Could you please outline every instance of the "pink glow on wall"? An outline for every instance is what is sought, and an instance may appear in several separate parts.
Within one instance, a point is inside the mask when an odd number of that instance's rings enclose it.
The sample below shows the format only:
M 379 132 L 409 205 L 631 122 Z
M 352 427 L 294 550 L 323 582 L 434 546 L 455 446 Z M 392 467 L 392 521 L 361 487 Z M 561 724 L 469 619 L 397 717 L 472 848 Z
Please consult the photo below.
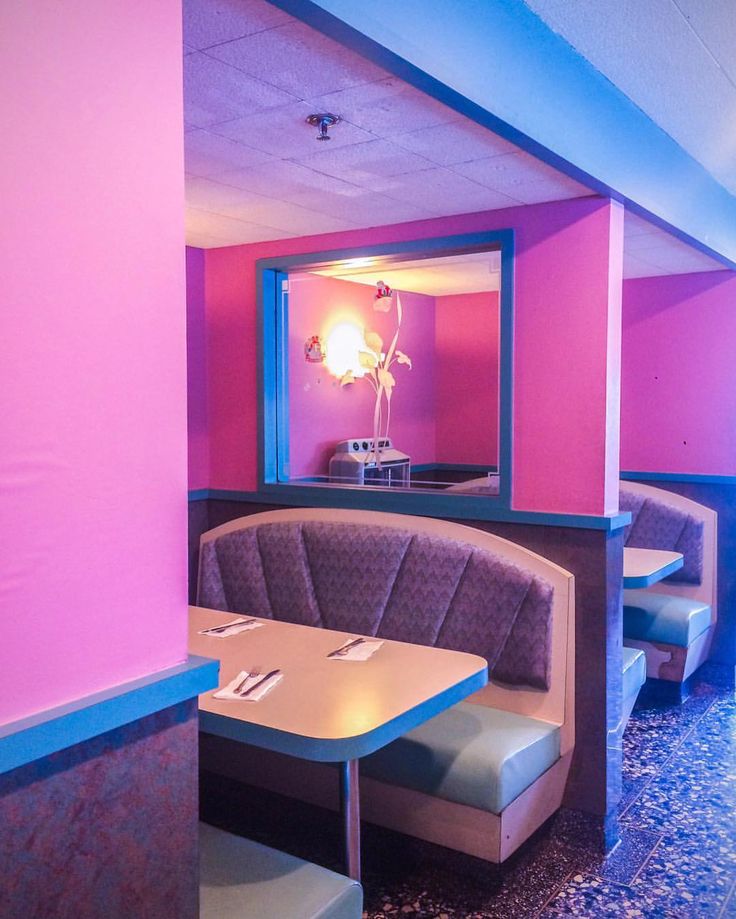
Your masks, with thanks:
M 352 436 L 372 437 L 375 394 L 367 379 L 345 387 L 323 365 L 307 363 L 304 358 L 304 341 L 316 333 L 324 338 L 338 321 L 348 321 L 380 335 L 387 348 L 396 329 L 396 308 L 387 313 L 376 312 L 372 306 L 375 288 L 362 284 L 305 273 L 290 275 L 289 307 L 290 471 L 291 477 L 325 475 L 336 442 Z M 406 292 L 401 294 L 403 317 L 398 347 L 412 357 L 413 367 L 410 371 L 406 365 L 393 365 L 392 372 L 396 378 L 389 435 L 400 450 L 410 455 L 413 463 L 433 462 L 435 447 L 434 297 Z
M 499 327 L 499 297 L 497 292 L 443 296 L 436 299 L 437 422 L 436 433 L 436 461 L 440 463 L 496 465 L 498 461 Z
M 8 346 L 2 363 L 3 423 L 0 483 L 2 493 L 3 637 L 0 647 L 0 724 L 176 664 L 186 656 L 186 450 L 181 33 L 181 6 L 174 2 L 102 4 L 88 0 L 60 4 L 29 0 L 3 5 L 3 68 L 12 78 L 12 90 L 2 94 L 2 123 L 7 126 L 0 149 L 3 214 L 0 237 L 4 261 L 3 312 Z
M 609 264 L 612 231 L 611 202 L 598 196 L 312 237 L 212 250 L 206 252 L 206 282 L 209 337 L 209 412 L 211 432 L 211 488 L 253 490 L 257 488 L 256 311 L 255 261 L 259 258 L 512 227 L 515 231 L 514 452 L 513 507 L 540 511 L 600 514 L 605 511 L 607 456 L 618 420 L 609 415 L 609 385 L 607 367 L 611 310 Z
M 188 485 L 191 490 L 207 488 L 209 480 L 209 439 L 207 418 L 206 327 L 204 259 L 204 250 L 186 247 L 187 350 L 187 377 Z
M 623 470 L 724 475 L 736 475 L 736 387 L 734 383 L 734 343 L 736 339 L 736 273 L 724 271 L 629 280 L 624 283 L 621 439 L 621 466 Z

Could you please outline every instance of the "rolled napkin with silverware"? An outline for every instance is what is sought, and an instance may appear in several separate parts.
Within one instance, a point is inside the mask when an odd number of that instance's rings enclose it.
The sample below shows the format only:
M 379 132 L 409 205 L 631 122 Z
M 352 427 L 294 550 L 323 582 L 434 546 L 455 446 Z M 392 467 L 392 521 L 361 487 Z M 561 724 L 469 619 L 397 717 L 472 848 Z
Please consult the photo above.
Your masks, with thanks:
M 198 634 L 213 637 L 221 638 L 228 637 L 238 634 L 243 631 L 249 630 L 261 627 L 263 623 L 253 618 L 240 617 L 227 623 L 207 628 L 199 631 Z
M 259 671 L 240 671 L 231 682 L 213 694 L 214 698 L 232 700 L 259 701 L 277 685 L 283 677 L 283 672 L 277 669 L 264 674 Z
M 339 648 L 331 652 L 327 655 L 329 659 L 348 661 L 364 661 L 369 659 L 382 645 L 384 641 L 377 639 L 364 638 L 360 637 L 349 641 L 345 643 Z

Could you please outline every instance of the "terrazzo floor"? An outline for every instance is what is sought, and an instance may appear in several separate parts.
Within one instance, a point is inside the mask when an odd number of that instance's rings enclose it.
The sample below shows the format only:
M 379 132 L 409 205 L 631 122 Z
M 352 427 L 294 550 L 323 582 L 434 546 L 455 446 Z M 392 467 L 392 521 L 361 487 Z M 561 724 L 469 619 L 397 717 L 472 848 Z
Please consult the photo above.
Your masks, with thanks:
M 700 670 L 690 697 L 681 705 L 643 701 L 636 707 L 624 737 L 623 795 L 620 807 L 621 843 L 605 858 L 593 854 L 573 813 L 563 812 L 551 821 L 501 867 L 366 824 L 363 828 L 363 877 L 366 917 L 434 917 L 438 919 L 473 919 L 578 916 L 658 917 L 736 919 L 736 697 L 725 668 L 707 665 Z M 335 814 L 202 773 L 202 817 L 209 822 L 340 871 L 340 827 Z

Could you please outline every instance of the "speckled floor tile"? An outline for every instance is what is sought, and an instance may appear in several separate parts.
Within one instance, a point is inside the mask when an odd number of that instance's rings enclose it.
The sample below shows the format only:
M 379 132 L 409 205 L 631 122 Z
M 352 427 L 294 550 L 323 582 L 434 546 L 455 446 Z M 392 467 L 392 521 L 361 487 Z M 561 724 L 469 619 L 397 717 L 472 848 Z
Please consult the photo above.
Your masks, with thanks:
M 646 704 L 636 709 L 624 737 L 621 843 L 605 858 L 595 853 L 591 836 L 576 816 L 566 811 L 551 821 L 501 867 L 369 825 L 363 827 L 365 919 L 404 919 L 530 919 L 567 915 L 596 919 L 606 916 L 657 919 L 736 919 L 736 695 L 724 669 L 707 668 L 684 705 Z M 337 815 L 276 795 L 269 794 L 204 774 L 202 781 L 202 808 L 204 819 L 330 868 L 340 871 L 341 835 Z

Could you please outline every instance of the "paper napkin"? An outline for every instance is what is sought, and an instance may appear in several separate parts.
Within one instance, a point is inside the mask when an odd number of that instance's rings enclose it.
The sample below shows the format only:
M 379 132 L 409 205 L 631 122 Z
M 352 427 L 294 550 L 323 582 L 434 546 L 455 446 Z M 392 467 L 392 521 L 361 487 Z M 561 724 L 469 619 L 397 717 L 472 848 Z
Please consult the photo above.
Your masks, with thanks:
M 232 636 L 238 634 L 243 631 L 254 629 L 262 626 L 264 624 L 251 618 L 240 617 L 231 622 L 201 630 L 198 634 L 205 635 L 209 637 L 223 638 Z
M 373 639 L 361 639 L 359 643 L 353 644 L 355 638 L 344 643 L 344 645 L 329 654 L 328 657 L 333 660 L 352 661 L 364 661 L 369 659 L 383 644 L 383 640 Z
M 283 679 L 283 674 L 280 670 L 263 682 L 251 693 L 244 695 L 249 689 L 259 683 L 265 676 L 262 672 L 250 676 L 246 670 L 239 672 L 233 680 L 224 687 L 213 694 L 214 698 L 221 699 L 247 701 L 258 701 L 271 691 Z M 240 686 L 245 678 L 245 682 L 239 693 L 234 692 L 235 688 Z

